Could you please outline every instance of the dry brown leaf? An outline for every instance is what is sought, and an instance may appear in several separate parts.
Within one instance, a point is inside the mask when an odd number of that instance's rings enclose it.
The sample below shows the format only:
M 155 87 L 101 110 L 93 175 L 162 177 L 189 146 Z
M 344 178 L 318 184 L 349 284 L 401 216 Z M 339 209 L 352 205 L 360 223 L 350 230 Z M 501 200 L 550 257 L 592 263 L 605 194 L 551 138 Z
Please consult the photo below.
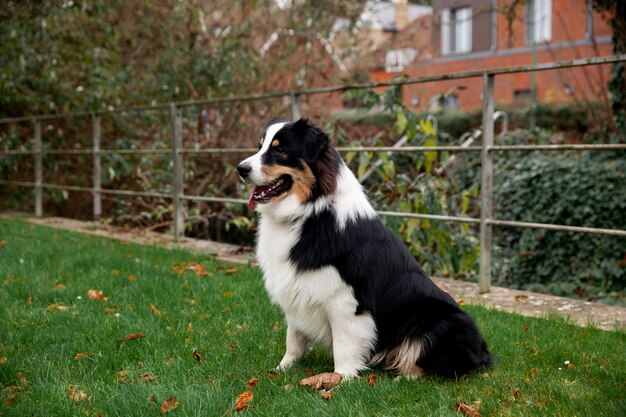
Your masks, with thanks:
M 142 332 L 138 332 L 140 333 L 130 334 L 125 336 L 117 340 L 117 343 L 121 343 L 135 339 L 141 338 L 145 337 L 145 334 Z
M 187 269 L 195 272 L 197 276 L 202 277 L 211 275 L 211 273 L 207 272 L 202 266 L 197 263 L 193 262 L 192 262 L 187 265 Z
M 464 402 L 460 403 L 458 403 L 454 405 L 453 409 L 458 412 L 464 415 L 471 417 L 481 417 L 481 415 L 471 406 Z
M 32 303 L 33 298 L 32 297 L 30 294 L 27 294 L 26 299 L 26 303 L 27 305 L 31 305 Z
M 62 283 L 56 283 L 53 287 L 54 290 L 62 290 L 66 288 L 66 286 Z
M 245 410 L 248 406 L 248 403 L 253 400 L 254 397 L 252 391 L 245 391 L 237 398 L 235 406 L 235 409 L 237 412 Z
M 0 247 L 2 247 L 6 246 L 6 241 L 1 241 L 0 239 Z
M 197 350 L 194 350 L 193 353 L 194 356 L 198 363 L 199 362 L 202 360 L 202 357 Z
M 138 278 L 137 277 L 133 275 L 130 275 L 127 277 L 128 281 L 136 281 Z
M 188 332 L 192 332 L 193 330 L 193 326 L 191 322 L 189 324 L 188 322 L 187 329 Z
M 247 382 L 247 386 L 252 389 L 253 388 L 255 387 L 258 381 L 258 378 L 253 378 Z
M 233 268 L 231 269 L 227 269 L 224 271 L 226 275 L 230 275 L 234 274 L 238 272 L 238 269 Z
M 155 307 L 154 304 L 150 304 L 150 308 L 149 306 L 151 312 L 158 316 L 161 316 L 162 314 L 162 312 Z
M 86 393 L 80 390 L 76 389 L 71 385 L 70 385 L 68 389 L 69 393 L 71 399 L 76 402 L 87 401 L 91 401 L 91 396 L 88 397 Z
M 516 301 L 525 303 L 529 301 L 529 297 L 527 295 L 521 294 L 520 295 L 516 295 L 515 298 Z
M 333 396 L 332 392 L 330 391 L 323 391 L 321 395 L 324 400 L 328 400 L 332 398 Z
M 7 362 L 8 359 L 5 357 L 0 357 L 0 364 Z
M 18 396 L 18 394 L 14 394 L 8 398 L 5 402 L 6 407 L 7 406 L 11 406 L 14 405 L 17 400 Z
M 89 299 L 100 301 L 107 301 L 108 299 L 101 290 L 97 290 L 89 289 L 87 294 Z
M 337 385 L 342 382 L 343 376 L 338 373 L 333 372 L 331 373 L 321 373 L 301 380 L 299 385 L 309 386 L 316 390 L 324 389 L 329 390 Z
M 139 376 L 137 379 L 140 382 L 144 382 L 146 383 L 153 382 L 159 379 L 159 376 L 147 373 L 144 374 Z
M 270 370 L 266 373 L 268 377 L 273 378 L 277 377 L 279 375 L 277 371 L 273 370 Z
M 47 312 L 58 311 L 67 311 L 68 309 L 68 307 L 62 302 L 58 302 L 60 303 L 55 303 L 48 306 L 46 309 Z
M 122 370 L 117 372 L 117 382 L 119 383 L 123 383 L 127 384 L 131 382 L 130 381 L 126 376 L 126 371 Z
M 82 359 L 86 357 L 88 357 L 92 354 L 85 352 L 87 353 L 79 353 L 75 355 L 74 360 L 78 360 Z
M 164 401 L 161 405 L 161 411 L 164 413 L 168 412 L 179 407 L 180 403 L 178 402 L 176 397 L 172 397 Z
M 377 380 L 377 375 L 373 374 L 371 375 L 369 375 L 367 379 L 368 384 L 373 388 L 375 387 Z

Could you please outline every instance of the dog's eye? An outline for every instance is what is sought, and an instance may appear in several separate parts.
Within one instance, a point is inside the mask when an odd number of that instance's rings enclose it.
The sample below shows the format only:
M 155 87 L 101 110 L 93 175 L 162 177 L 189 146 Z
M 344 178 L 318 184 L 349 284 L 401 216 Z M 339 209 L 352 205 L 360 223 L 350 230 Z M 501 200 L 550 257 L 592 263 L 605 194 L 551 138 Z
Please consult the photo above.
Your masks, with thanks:
M 287 154 L 282 150 L 276 147 L 270 149 L 270 151 L 272 155 L 277 157 L 280 158 L 287 158 Z

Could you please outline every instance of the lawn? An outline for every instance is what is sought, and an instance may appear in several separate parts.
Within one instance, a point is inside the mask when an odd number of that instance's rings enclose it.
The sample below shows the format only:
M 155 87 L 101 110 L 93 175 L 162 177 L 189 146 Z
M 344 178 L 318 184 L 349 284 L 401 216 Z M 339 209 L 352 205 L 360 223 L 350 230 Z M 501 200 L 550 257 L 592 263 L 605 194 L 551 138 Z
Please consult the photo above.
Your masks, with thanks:
M 271 305 L 263 289 L 260 271 L 255 267 L 222 263 L 207 256 L 185 251 L 142 246 L 0 219 L 0 415 L 7 416 L 113 416 L 160 416 L 166 409 L 170 415 L 211 416 L 239 415 L 298 416 L 459 416 L 454 404 L 465 403 L 483 416 L 623 416 L 626 409 L 626 333 L 578 327 L 558 318 L 534 319 L 471 305 L 463 306 L 478 322 L 498 362 L 494 368 L 459 381 L 445 381 L 428 377 L 413 381 L 396 380 L 393 375 L 381 370 L 366 371 L 362 378 L 336 386 L 329 399 L 297 383 L 308 374 L 332 370 L 332 358 L 322 350 L 316 348 L 302 363 L 284 374 L 269 371 L 278 363 L 283 353 L 285 327 L 279 309 Z M 254 394 L 245 411 L 235 411 L 236 399 L 247 390 Z M 247 383 L 256 377 L 256 385 L 251 389 Z

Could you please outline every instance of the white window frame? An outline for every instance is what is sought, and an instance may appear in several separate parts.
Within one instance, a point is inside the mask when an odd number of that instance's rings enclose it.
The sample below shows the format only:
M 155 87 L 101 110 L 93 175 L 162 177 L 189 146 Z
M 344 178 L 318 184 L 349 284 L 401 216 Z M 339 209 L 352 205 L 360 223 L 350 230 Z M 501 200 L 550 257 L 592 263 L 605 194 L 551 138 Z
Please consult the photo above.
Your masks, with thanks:
M 451 9 L 443 9 L 441 12 L 441 51 L 442 55 L 470 53 L 472 49 L 472 8 L 468 6 Z
M 395 49 L 386 51 L 385 70 L 387 72 L 399 72 L 412 63 L 416 57 L 417 53 L 414 49 L 408 48 L 402 49 Z
M 547 42 L 551 40 L 552 30 L 552 0 L 527 0 L 526 7 L 525 30 L 525 38 L 527 43 L 534 43 Z

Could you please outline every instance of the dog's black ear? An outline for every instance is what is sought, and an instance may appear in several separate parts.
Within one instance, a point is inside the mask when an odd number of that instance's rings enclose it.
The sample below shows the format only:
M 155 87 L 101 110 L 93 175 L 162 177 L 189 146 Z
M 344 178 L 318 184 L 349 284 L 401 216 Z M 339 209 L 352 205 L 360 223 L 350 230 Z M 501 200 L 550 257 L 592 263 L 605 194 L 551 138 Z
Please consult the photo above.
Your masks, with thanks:
M 301 118 L 294 123 L 294 129 L 303 140 L 303 156 L 305 161 L 310 164 L 316 161 L 322 150 L 329 144 L 329 137 L 319 128 L 311 123 L 306 119 Z

